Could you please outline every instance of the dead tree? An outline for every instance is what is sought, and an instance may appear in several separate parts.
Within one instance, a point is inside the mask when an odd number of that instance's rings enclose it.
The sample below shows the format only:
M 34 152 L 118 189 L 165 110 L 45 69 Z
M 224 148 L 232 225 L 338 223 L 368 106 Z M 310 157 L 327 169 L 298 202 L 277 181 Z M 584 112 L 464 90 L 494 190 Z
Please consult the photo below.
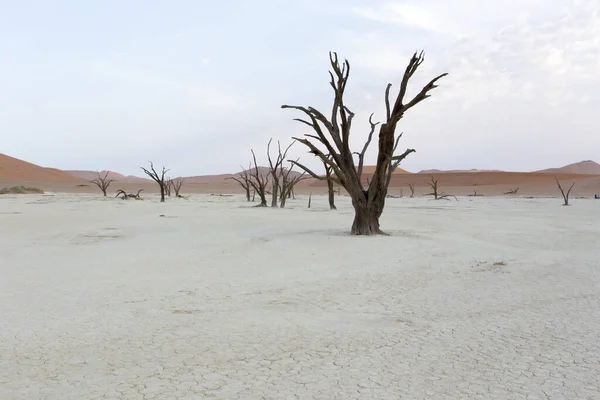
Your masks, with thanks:
M 332 167 L 326 163 L 323 163 L 327 180 L 328 192 L 328 198 L 329 202 L 330 210 L 335 210 L 337 209 L 335 205 L 335 199 L 334 182 L 332 179 Z
M 141 200 L 140 194 L 143 190 L 144 189 L 137 190 L 139 191 L 135 194 L 129 193 L 129 194 L 124 191 L 125 190 L 119 189 L 117 192 L 115 197 L 119 197 L 124 200 L 126 200 L 130 198 L 133 198 L 137 200 Z
M 271 156 L 270 151 L 270 146 L 273 139 L 270 139 L 267 146 L 267 154 L 269 165 L 269 172 L 271 177 L 272 189 L 271 193 L 272 195 L 271 207 L 278 207 L 278 200 L 279 192 L 281 188 L 281 182 L 283 163 L 291 146 L 295 143 L 293 141 L 282 153 L 281 145 L 279 141 L 277 142 L 278 147 L 278 151 L 277 156 L 274 163 Z
M 260 203 L 255 207 L 267 207 L 267 202 L 266 198 L 267 190 L 267 186 L 269 182 L 269 175 L 262 175 L 259 170 L 258 167 L 254 151 L 251 150 L 253 158 L 254 167 L 252 171 L 250 171 L 250 183 L 254 190 L 256 194 L 258 194 L 260 199 Z
M 410 198 L 413 198 L 414 197 L 415 187 L 414 189 L 414 184 L 409 184 L 409 188 L 411 193 L 410 196 Z
M 478 193 L 476 190 L 473 190 L 473 194 L 470 194 L 467 196 L 472 197 L 482 197 L 483 195 Z
M 293 164 L 288 168 L 283 170 L 281 176 L 281 184 L 280 203 L 280 207 L 284 209 L 287 199 L 290 198 L 296 184 L 303 180 L 307 178 L 304 172 L 302 174 L 292 175 L 291 174 L 293 171 Z
M 97 173 L 98 177 L 90 182 L 92 183 L 99 187 L 99 188 L 103 193 L 104 197 L 108 196 L 107 195 L 107 190 L 110 185 L 110 184 L 115 181 L 113 179 L 109 179 L 108 176 L 110 172 L 108 171 L 107 170 L 103 177 L 98 170 Z
M 572 183 L 572 184 L 566 193 L 565 192 L 562 187 L 558 179 L 559 178 L 555 178 L 557 185 L 563 197 L 564 203 L 563 205 L 565 206 L 569 206 L 569 199 L 570 193 L 572 189 L 574 186 L 575 182 Z
M 311 203 L 312 193 L 309 194 L 309 195 L 307 208 L 311 208 Z
M 241 171 L 235 176 L 230 177 L 225 179 L 235 180 L 233 181 L 237 182 L 244 190 L 246 195 L 247 202 L 251 202 L 250 191 L 251 187 L 252 187 L 251 183 L 251 179 L 250 170 L 252 166 L 250 162 L 248 169 L 244 169 L 240 164 Z
M 173 182 L 171 178 L 167 177 L 165 184 L 165 194 L 169 197 L 171 197 L 171 194 Z
M 508 192 L 504 192 L 505 195 L 516 195 L 519 189 L 519 187 L 518 187 L 515 189 L 509 190 Z
M 166 185 L 167 187 L 167 180 L 164 175 L 169 171 L 163 166 L 160 174 L 155 170 L 152 162 L 150 160 L 150 170 L 145 169 L 147 168 L 141 167 L 144 172 L 147 175 L 159 185 L 161 197 L 161 202 L 165 202 L 165 195 L 167 190 Z
M 177 198 L 182 198 L 184 197 L 180 195 L 181 188 L 185 180 L 185 178 L 181 178 L 181 177 L 171 181 L 171 184 Z
M 408 149 L 402 154 L 394 155 L 393 149 L 397 146 L 396 129 L 398 123 L 407 111 L 429 97 L 429 92 L 437 87 L 436 82 L 447 74 L 441 74 L 430 81 L 411 99 L 405 99 L 408 83 L 424 60 L 423 52 L 413 54 L 405 71 L 395 101 L 390 102 L 391 83 L 387 85 L 385 92 L 386 115 L 384 123 L 379 127 L 377 160 L 374 173 L 367 187 L 363 187 L 361 157 L 359 157 L 359 169 L 355 165 L 354 154 L 350 147 L 350 134 L 354 114 L 345 104 L 344 97 L 350 69 L 349 61 L 339 62 L 337 54 L 330 52 L 330 62 L 332 69 L 330 73 L 330 84 L 334 91 L 334 99 L 330 118 L 313 107 L 283 105 L 282 108 L 290 108 L 303 112 L 309 119 L 295 119 L 313 129 L 315 134 L 308 134 L 303 138 L 293 138 L 308 147 L 309 151 L 331 167 L 333 174 L 331 179 L 337 184 L 344 187 L 351 197 L 355 213 L 351 233 L 355 235 L 367 235 L 384 234 L 380 229 L 379 219 L 384 209 L 390 175 L 391 163 L 399 163 L 416 150 Z M 296 162 L 299 167 L 316 179 L 326 180 L 326 177 L 318 175 L 306 167 Z M 361 153 L 365 153 L 370 141 L 368 139 Z M 373 132 L 378 124 L 371 121 L 371 128 Z
M 441 192 L 438 191 L 438 180 L 437 180 L 433 177 L 431 177 L 431 182 L 426 183 L 431 187 L 432 191 L 431 193 L 426 194 L 426 196 L 433 196 L 435 201 L 436 200 L 450 200 L 450 197 L 456 198 L 454 199 L 458 201 L 458 200 L 455 196 Z

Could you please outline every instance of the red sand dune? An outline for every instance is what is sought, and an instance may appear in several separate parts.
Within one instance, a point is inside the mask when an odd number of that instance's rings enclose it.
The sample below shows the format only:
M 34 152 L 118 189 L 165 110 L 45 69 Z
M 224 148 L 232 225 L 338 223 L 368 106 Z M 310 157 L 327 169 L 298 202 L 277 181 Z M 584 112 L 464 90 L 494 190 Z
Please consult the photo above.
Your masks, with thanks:
M 481 170 L 477 169 L 465 170 L 445 170 L 433 169 L 429 169 L 427 170 L 422 170 L 417 173 L 420 174 L 428 174 L 449 173 L 471 173 L 490 172 L 505 172 L 501 170 Z
M 63 171 L 56 169 L 42 167 L 4 154 L 0 154 L 0 179 L 10 181 L 74 181 L 78 179 Z
M 363 166 L 363 174 L 373 174 L 375 170 L 375 165 L 367 165 Z M 403 169 L 399 168 L 398 168 L 392 173 L 395 174 L 412 174 L 412 173 Z
M 151 182 L 150 179 L 133 176 L 126 176 L 116 172 L 103 170 L 99 172 L 103 178 L 108 171 L 108 178 L 116 181 L 114 182 L 137 183 L 142 183 Z M 90 181 L 97 178 L 99 174 L 95 171 L 79 170 L 67 170 L 63 171 L 77 178 L 80 178 L 85 180 Z
M 197 184 L 225 184 L 229 183 L 237 185 L 237 183 L 229 178 L 234 177 L 238 177 L 241 171 L 231 174 L 208 175 L 198 176 L 192 176 L 184 178 L 186 183 Z M 269 175 L 270 171 L 269 167 L 258 166 L 258 171 L 261 176 Z M 294 170 L 290 172 L 290 177 L 294 177 L 300 175 L 301 173 Z M 254 169 L 250 170 L 253 174 Z
M 586 161 L 559 168 L 535 172 L 467 171 L 456 172 L 448 171 L 435 172 L 431 170 L 415 174 L 401 169 L 396 170 L 391 181 L 390 194 L 409 193 L 409 184 L 415 185 L 416 195 L 422 195 L 429 191 L 428 182 L 433 174 L 439 181 L 440 190 L 459 196 L 471 194 L 475 191 L 486 196 L 501 195 L 508 190 L 520 187 L 518 195 L 527 196 L 535 196 L 544 195 L 555 196 L 559 195 L 554 178 L 558 177 L 564 183 L 576 182 L 572 196 L 587 196 L 600 192 L 600 165 L 592 161 Z M 97 177 L 96 171 L 61 171 L 56 169 L 46 168 L 5 155 L 0 153 L 0 187 L 25 183 L 51 191 L 74 192 L 96 192 L 97 188 L 88 181 Z M 237 193 L 242 191 L 235 181 L 228 179 L 238 173 L 187 177 L 183 189 L 186 193 Z M 143 188 L 147 193 L 157 191 L 158 186 L 148 179 L 126 176 L 110 171 L 110 176 L 117 181 L 110 189 L 138 190 Z M 298 192 L 326 193 L 326 182 L 309 177 L 298 185 Z M 364 166 L 363 177 L 365 181 L 373 176 L 374 166 Z M 264 174 L 268 173 L 268 167 L 259 167 L 259 173 Z
M 600 164 L 590 160 L 586 160 L 581 162 L 570 164 L 560 168 L 553 168 L 537 171 L 534 172 L 541 173 L 547 173 L 558 174 L 562 173 L 573 174 L 599 175 L 600 175 Z

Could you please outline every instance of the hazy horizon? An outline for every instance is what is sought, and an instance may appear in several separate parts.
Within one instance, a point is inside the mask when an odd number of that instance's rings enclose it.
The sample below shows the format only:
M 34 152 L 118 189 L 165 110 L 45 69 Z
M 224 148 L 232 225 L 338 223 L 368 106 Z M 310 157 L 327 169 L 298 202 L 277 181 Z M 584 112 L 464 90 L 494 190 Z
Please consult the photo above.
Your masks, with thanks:
M 3 139 L 0 152 L 38 165 L 67 170 L 110 170 L 137 177 L 150 160 L 180 176 L 232 173 L 249 162 L 252 147 L 264 166 L 268 138 L 284 142 L 309 131 L 292 119 L 301 116 L 292 110 L 280 110 L 281 104 L 310 105 L 328 112 L 333 98 L 328 82 L 328 51 L 333 50 L 352 64 L 346 102 L 356 115 L 352 137 L 358 150 L 368 132 L 368 115 L 374 111 L 376 120 L 383 119 L 383 94 L 388 81 L 396 91 L 407 61 L 415 50 L 425 49 L 426 58 L 409 89 L 409 96 L 438 73 L 449 72 L 429 99 L 407 113 L 397 129 L 405 133 L 399 147 L 417 149 L 400 167 L 415 172 L 425 169 L 490 169 L 528 171 L 556 167 L 585 160 L 597 160 L 600 138 L 595 127 L 595 112 L 599 108 L 600 32 L 600 0 L 564 0 L 560 7 L 541 0 L 507 0 L 500 3 L 471 0 L 373 1 L 330 1 L 325 4 L 312 0 L 291 3 L 238 0 L 209 4 L 185 0 L 175 2 L 134 0 L 126 2 L 104 1 L 11 2 L 5 5 L 0 20 L 0 49 L 6 57 L 0 68 L 0 129 Z M 320 164 L 301 144 L 295 144 L 290 154 L 312 167 Z M 373 165 L 376 146 L 374 141 L 366 162 Z

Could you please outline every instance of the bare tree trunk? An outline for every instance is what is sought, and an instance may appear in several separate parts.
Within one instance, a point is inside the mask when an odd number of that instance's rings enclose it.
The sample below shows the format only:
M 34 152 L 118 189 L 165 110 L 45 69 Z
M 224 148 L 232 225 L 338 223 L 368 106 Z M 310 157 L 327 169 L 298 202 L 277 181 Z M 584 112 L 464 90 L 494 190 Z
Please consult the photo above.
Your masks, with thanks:
M 282 189 L 280 179 L 284 173 L 283 168 L 283 163 L 291 146 L 295 143 L 293 142 L 282 152 L 281 146 L 278 140 L 278 153 L 274 163 L 270 153 L 270 145 L 273 139 L 270 139 L 268 143 L 267 149 L 267 153 L 272 184 L 272 196 L 271 207 L 278 207 L 279 193 Z
M 107 190 L 110 185 L 114 180 L 108 178 L 110 172 L 108 171 L 105 172 L 104 176 L 101 176 L 100 172 L 98 170 L 97 173 L 98 177 L 90 182 L 92 183 L 99 187 L 99 188 L 102 192 L 105 198 L 107 195 Z
M 180 192 L 183 184 L 185 180 L 185 178 L 177 178 L 177 179 L 171 182 L 173 190 L 175 191 L 175 195 L 177 198 L 181 198 L 184 197 L 180 195 Z
M 574 181 L 566 193 L 565 192 L 560 183 L 558 179 L 559 178 L 555 178 L 557 185 L 562 195 L 564 202 L 563 206 L 569 206 L 569 198 L 571 191 L 574 186 Z
M 167 177 L 164 188 L 165 194 L 169 197 L 171 197 L 171 190 L 173 182 L 171 178 Z
M 350 68 L 349 61 L 340 62 L 336 53 L 330 51 L 330 85 L 334 91 L 333 106 L 329 117 L 313 107 L 282 105 L 282 108 L 294 109 L 302 112 L 309 118 L 296 120 L 314 129 L 314 134 L 306 134 L 304 138 L 293 138 L 305 146 L 324 163 L 332 168 L 332 180 L 337 184 L 344 187 L 352 200 L 355 211 L 355 219 L 351 232 L 356 235 L 384 234 L 379 228 L 379 219 L 384 209 L 388 186 L 390 182 L 392 171 L 415 149 L 407 149 L 403 154 L 393 155 L 400 136 L 396 137 L 396 127 L 407 111 L 431 96 L 429 92 L 437 87 L 437 82 L 447 74 L 441 74 L 431 80 L 411 99 L 405 99 L 409 81 L 424 60 L 424 53 L 414 53 L 410 60 L 402 78 L 399 91 L 394 102 L 390 101 L 391 84 L 387 85 L 385 92 L 385 121 L 380 127 L 378 138 L 378 150 L 376 166 L 373 175 L 365 188 L 362 178 L 364 155 L 370 143 L 377 124 L 370 117 L 371 131 L 361 152 L 352 152 L 350 144 L 350 137 L 352 122 L 355 115 L 344 102 L 344 95 L 348 80 Z M 328 177 L 320 176 L 298 162 L 292 162 L 315 179 L 328 180 Z M 358 154 L 358 169 L 353 157 Z
M 447 194 L 438 191 L 438 180 L 436 179 L 432 176 L 431 179 L 431 183 L 426 183 L 431 187 L 432 191 L 431 193 L 427 194 L 427 196 L 433 196 L 435 201 L 436 200 L 450 200 L 450 197 L 456 198 L 454 199 L 458 201 L 458 200 L 455 195 Z
M 414 189 L 414 184 L 409 184 L 409 188 L 411 193 L 410 196 L 410 198 L 413 198 L 414 197 L 415 187 Z
M 272 185 L 273 185 L 272 189 L 272 193 L 271 206 L 277 208 L 278 206 L 279 186 L 279 182 L 272 180 Z
M 281 180 L 280 207 L 284 209 L 287 199 L 291 198 L 291 194 L 293 191 L 297 183 L 307 178 L 304 172 L 299 175 L 290 177 L 293 170 L 294 165 L 292 162 L 290 168 L 284 169 L 282 167 Z
M 312 193 L 310 193 L 309 196 L 307 208 L 311 208 L 311 203 Z
M 250 183 L 255 191 L 259 195 L 260 203 L 255 207 L 267 207 L 266 192 L 267 194 L 267 187 L 269 180 L 269 176 L 262 176 L 259 171 L 256 159 L 255 154 L 251 148 L 251 152 L 253 156 L 254 170 L 250 174 L 251 178 Z
M 168 170 L 163 166 L 162 170 L 160 175 L 154 168 L 152 162 L 150 162 L 150 170 L 148 170 L 143 167 L 141 167 L 145 174 L 151 178 L 159 185 L 160 189 L 161 198 L 160 202 L 165 202 L 165 190 L 167 182 L 165 175 Z
M 248 169 L 244 169 L 240 164 L 240 167 L 243 170 L 238 173 L 238 177 L 233 176 L 225 179 L 230 179 L 235 181 L 245 190 L 247 202 L 250 202 L 250 188 L 252 187 L 251 180 L 251 176 L 250 171 L 252 167 L 251 161 Z M 254 201 L 254 196 L 251 200 Z
M 385 233 L 381 231 L 379 222 L 380 212 L 376 207 L 354 202 L 353 200 L 353 204 L 355 212 L 355 217 L 352 225 L 351 232 L 352 235 L 385 235 Z
M 324 166 L 327 180 L 328 192 L 328 198 L 329 202 L 330 210 L 336 210 L 335 201 L 334 183 L 332 179 L 332 167 L 328 165 L 328 164 L 324 162 Z
M 330 210 L 335 210 L 337 209 L 335 205 L 335 197 L 334 184 L 332 180 L 328 180 L 327 182 L 328 186 L 328 198 L 329 202 Z

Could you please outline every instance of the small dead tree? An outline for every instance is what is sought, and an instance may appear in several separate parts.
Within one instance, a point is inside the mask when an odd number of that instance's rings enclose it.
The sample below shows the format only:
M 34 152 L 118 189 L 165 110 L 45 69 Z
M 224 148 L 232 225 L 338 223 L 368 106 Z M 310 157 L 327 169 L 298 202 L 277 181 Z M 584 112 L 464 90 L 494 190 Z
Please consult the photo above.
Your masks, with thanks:
M 125 190 L 119 189 L 117 192 L 115 197 L 119 197 L 124 200 L 126 200 L 130 198 L 133 198 L 137 200 L 141 200 L 140 194 L 143 190 L 144 189 L 137 190 L 139 191 L 135 194 L 129 193 L 129 194 L 124 191 Z
M 515 189 L 509 190 L 508 192 L 504 192 L 505 195 L 516 195 L 519 189 L 519 187 L 518 187 Z
M 340 64 L 336 53 L 330 51 L 330 84 L 334 91 L 334 99 L 330 117 L 328 118 L 320 111 L 312 107 L 283 105 L 282 108 L 298 110 L 307 115 L 308 119 L 295 119 L 313 129 L 315 134 L 308 134 L 303 138 L 293 138 L 308 147 L 309 151 L 331 167 L 333 173 L 332 180 L 337 184 L 344 187 L 351 197 L 355 213 L 351 233 L 355 235 L 369 235 L 384 234 L 380 229 L 379 219 L 384 209 L 392 163 L 399 163 L 416 150 L 408 148 L 403 154 L 393 155 L 398 143 L 395 132 L 397 125 L 407 111 L 429 97 L 429 92 L 437 87 L 437 81 L 448 74 L 441 74 L 430 81 L 411 99 L 405 99 L 409 82 L 424 60 L 423 52 L 413 54 L 405 71 L 395 101 L 390 101 L 391 84 L 387 85 L 385 92 L 386 118 L 379 128 L 377 161 L 373 175 L 366 188 L 363 186 L 360 156 L 358 170 L 354 158 L 355 154 L 350 147 L 350 134 L 354 113 L 345 105 L 344 96 L 351 66 L 347 60 Z M 294 162 L 302 169 L 316 179 L 327 180 L 325 176 L 320 176 L 301 164 Z M 370 142 L 368 139 L 361 153 L 365 153 Z M 371 128 L 373 132 L 378 124 L 371 121 Z
M 309 195 L 307 208 L 311 208 L 311 204 L 312 194 L 311 192 Z
M 409 184 L 409 188 L 411 193 L 410 196 L 410 198 L 413 198 L 414 196 L 415 189 L 414 184 Z
M 332 178 L 332 167 L 326 163 L 323 163 L 327 180 L 328 192 L 328 198 L 330 209 L 331 210 L 335 210 L 337 209 L 335 205 L 335 199 L 334 182 Z
M 185 179 L 180 177 L 171 181 L 171 184 L 177 198 L 184 198 L 180 194 L 181 189 Z
M 457 200 L 458 200 L 455 196 L 441 192 L 438 191 L 438 180 L 433 177 L 431 177 L 431 182 L 426 183 L 431 187 L 432 191 L 431 193 L 426 194 L 426 196 L 433 196 L 435 201 L 436 200 L 450 200 L 450 197 L 454 197 L 456 201 Z
M 165 183 L 165 194 L 169 197 L 171 197 L 171 194 L 173 182 L 171 178 L 169 177 L 167 177 L 167 179 Z
M 165 196 L 167 189 L 167 180 L 164 175 L 169 171 L 163 166 L 160 174 L 155 170 L 152 162 L 150 160 L 150 170 L 146 169 L 147 168 L 141 167 L 144 172 L 147 175 L 159 185 L 160 190 L 161 198 L 160 202 L 165 202 Z
M 290 148 L 294 142 L 292 142 L 282 153 L 281 145 L 279 141 L 277 143 L 278 149 L 277 147 L 278 153 L 274 162 L 271 156 L 270 146 L 272 141 L 272 137 L 268 142 L 267 149 L 267 154 L 269 165 L 269 172 L 271 176 L 272 189 L 271 192 L 272 196 L 271 207 L 278 207 L 278 200 L 279 192 L 281 188 L 281 183 L 283 164 Z
M 254 190 L 256 194 L 258 194 L 260 199 L 260 203 L 255 207 L 267 207 L 267 202 L 266 198 L 267 190 L 267 186 L 269 182 L 269 174 L 263 175 L 261 174 L 258 167 L 254 151 L 252 149 L 251 151 L 253 158 L 254 167 L 250 174 L 250 183 Z
M 565 192 L 562 187 L 558 179 L 559 178 L 555 178 L 557 185 L 563 197 L 564 202 L 563 206 L 569 206 L 569 199 L 570 193 L 575 184 L 575 182 L 572 183 L 572 184 L 566 193 Z
M 280 208 L 284 208 L 286 203 L 286 199 L 290 198 L 296 184 L 303 180 L 307 178 L 305 173 L 294 175 L 290 175 L 293 171 L 293 164 L 288 168 L 283 170 L 281 176 L 281 183 L 280 204 Z
M 230 177 L 225 179 L 235 180 L 233 181 L 237 182 L 244 190 L 246 195 L 247 202 L 251 202 L 250 191 L 251 187 L 252 187 L 251 183 L 251 179 L 250 170 L 252 166 L 250 162 L 248 169 L 244 169 L 240 164 L 241 171 L 235 176 Z
M 99 171 L 97 171 L 97 175 L 98 175 L 96 179 L 89 181 L 92 183 L 99 187 L 99 188 L 102 192 L 105 198 L 107 195 L 107 190 L 110 185 L 115 180 L 108 178 L 110 172 L 108 171 L 105 172 L 104 176 L 101 175 Z

